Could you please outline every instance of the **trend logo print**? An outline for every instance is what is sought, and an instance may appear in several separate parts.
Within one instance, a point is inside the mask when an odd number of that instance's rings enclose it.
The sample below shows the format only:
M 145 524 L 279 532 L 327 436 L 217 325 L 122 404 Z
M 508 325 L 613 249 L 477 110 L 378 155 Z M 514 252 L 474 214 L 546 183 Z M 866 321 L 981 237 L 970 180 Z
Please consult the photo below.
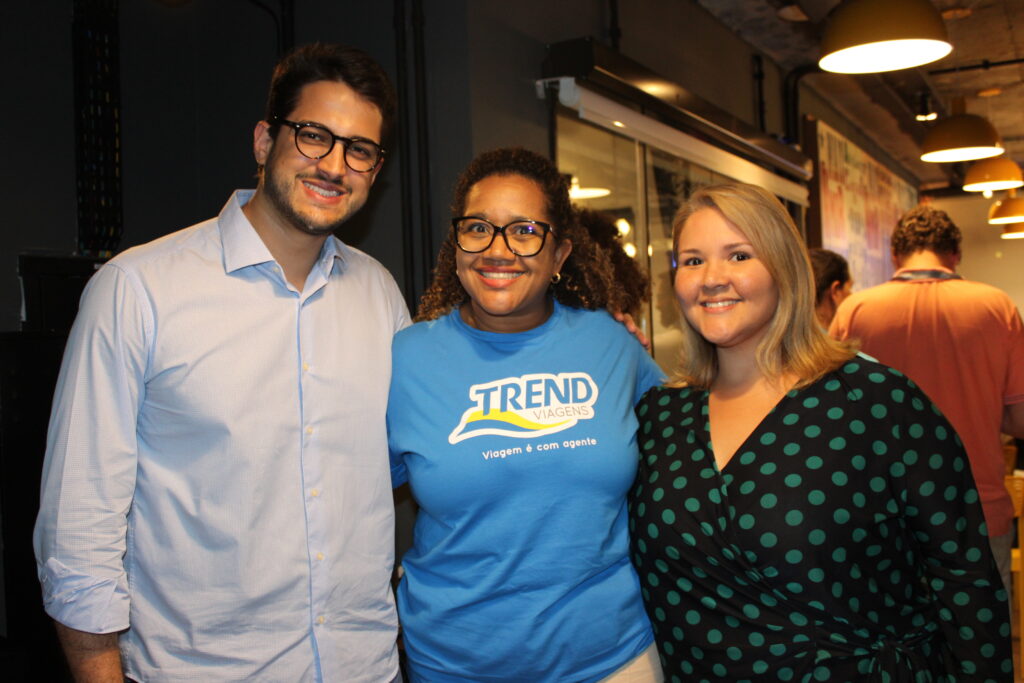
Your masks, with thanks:
M 587 373 L 574 372 L 554 374 L 542 373 L 511 377 L 471 386 L 468 393 L 473 405 L 464 412 L 458 425 L 447 438 L 451 445 L 476 436 L 491 435 L 530 438 L 562 431 L 576 425 L 580 420 L 591 419 L 594 415 L 593 405 L 598 397 L 598 386 Z

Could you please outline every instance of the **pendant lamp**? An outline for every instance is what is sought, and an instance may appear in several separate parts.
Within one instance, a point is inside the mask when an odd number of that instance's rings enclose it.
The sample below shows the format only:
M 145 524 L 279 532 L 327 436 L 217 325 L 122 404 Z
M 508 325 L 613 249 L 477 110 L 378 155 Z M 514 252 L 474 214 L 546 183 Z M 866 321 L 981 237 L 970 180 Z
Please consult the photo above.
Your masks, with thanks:
M 929 0 L 848 0 L 840 3 L 830 15 L 822 38 L 820 68 L 826 71 L 841 73 L 874 73 L 909 68 L 936 61 L 949 54 L 952 50 L 941 15 Z
M 926 136 L 922 144 L 921 161 L 938 163 L 945 162 L 967 161 L 997 156 L 1005 152 L 999 134 L 988 120 L 980 116 L 967 113 L 963 97 L 956 97 L 952 103 L 952 115 L 937 122 Z
M 1001 239 L 1024 239 L 1024 222 L 1004 226 L 1002 234 L 1000 235 Z
M 918 109 L 915 115 L 915 120 L 922 122 L 932 121 L 937 119 L 938 115 L 933 106 L 930 95 L 925 92 L 919 94 L 919 102 Z
M 1013 188 L 1007 191 L 1007 197 L 992 204 L 989 210 L 988 222 L 991 224 L 999 224 L 1024 223 L 1024 199 L 1016 197 L 1016 192 Z
M 967 172 L 962 190 L 969 192 L 977 192 L 1006 190 L 1024 186 L 1024 176 L 1019 165 L 1012 160 L 1004 156 L 1000 156 L 980 160 L 971 165 Z

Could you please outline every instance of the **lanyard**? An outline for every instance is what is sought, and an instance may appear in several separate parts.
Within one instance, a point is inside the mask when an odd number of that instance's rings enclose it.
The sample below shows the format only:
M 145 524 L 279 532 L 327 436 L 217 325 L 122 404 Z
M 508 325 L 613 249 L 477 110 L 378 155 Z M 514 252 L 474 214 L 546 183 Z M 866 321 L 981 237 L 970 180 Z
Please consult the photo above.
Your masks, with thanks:
M 910 270 L 898 273 L 891 278 L 893 281 L 909 281 L 929 279 L 945 280 L 958 279 L 963 279 L 958 274 L 942 270 L 927 269 L 923 270 Z

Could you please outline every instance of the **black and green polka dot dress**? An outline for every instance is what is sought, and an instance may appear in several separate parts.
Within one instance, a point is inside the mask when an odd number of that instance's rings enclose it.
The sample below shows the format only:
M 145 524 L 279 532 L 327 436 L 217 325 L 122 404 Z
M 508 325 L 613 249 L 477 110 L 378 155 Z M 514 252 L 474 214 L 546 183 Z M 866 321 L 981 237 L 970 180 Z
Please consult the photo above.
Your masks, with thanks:
M 788 392 L 719 472 L 710 445 L 707 390 L 653 388 L 638 405 L 642 459 L 630 505 L 633 554 L 668 681 L 1013 681 L 1007 597 L 989 551 L 982 512 L 964 451 L 951 427 L 909 378 L 858 356 L 809 387 Z

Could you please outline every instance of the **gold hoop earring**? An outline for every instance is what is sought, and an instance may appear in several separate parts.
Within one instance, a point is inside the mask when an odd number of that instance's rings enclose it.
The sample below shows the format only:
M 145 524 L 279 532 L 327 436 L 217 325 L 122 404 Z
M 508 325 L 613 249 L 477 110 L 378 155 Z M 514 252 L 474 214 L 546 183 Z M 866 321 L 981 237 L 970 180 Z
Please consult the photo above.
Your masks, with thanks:
M 553 284 L 557 284 L 561 281 L 562 277 L 560 273 L 561 272 L 556 272 L 556 273 L 552 275 L 550 280 L 552 285 Z

